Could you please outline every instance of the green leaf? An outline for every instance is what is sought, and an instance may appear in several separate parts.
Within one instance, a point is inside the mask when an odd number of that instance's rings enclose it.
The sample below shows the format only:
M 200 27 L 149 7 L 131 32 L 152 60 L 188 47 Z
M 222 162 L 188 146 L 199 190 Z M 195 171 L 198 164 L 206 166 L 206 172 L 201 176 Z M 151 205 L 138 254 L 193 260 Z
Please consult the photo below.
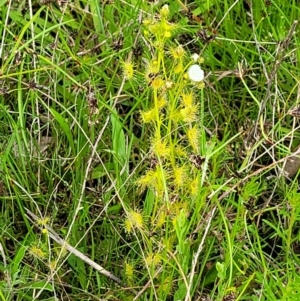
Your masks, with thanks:
M 57 121 L 61 127 L 65 134 L 70 144 L 73 154 L 75 154 L 75 147 L 73 138 L 70 127 L 65 118 L 59 113 L 55 110 L 51 108 L 50 109 L 50 110 L 53 116 Z
M 112 131 L 113 139 L 113 149 L 116 155 L 116 163 L 120 164 L 122 168 L 126 162 L 126 144 L 125 137 L 122 126 L 118 117 L 116 111 L 113 112 L 115 113 L 111 115 L 111 120 L 113 132 Z
M 18 273 L 19 271 L 20 264 L 24 258 L 27 247 L 25 246 L 21 246 L 17 252 L 12 262 L 12 267 L 11 271 L 12 275 L 14 275 Z
M 68 262 L 72 267 L 76 272 L 77 270 L 77 276 L 80 282 L 82 289 L 86 289 L 86 272 L 85 265 L 83 261 L 77 257 L 73 255 L 70 255 L 68 259 Z
M 222 280 L 224 280 L 226 276 L 226 273 L 225 268 L 223 263 L 217 262 L 216 264 L 216 268 L 218 272 L 218 277 Z
M 21 286 L 22 289 L 37 289 L 51 291 L 51 292 L 53 291 L 53 287 L 48 281 L 42 280 L 40 281 L 27 283 L 27 284 Z

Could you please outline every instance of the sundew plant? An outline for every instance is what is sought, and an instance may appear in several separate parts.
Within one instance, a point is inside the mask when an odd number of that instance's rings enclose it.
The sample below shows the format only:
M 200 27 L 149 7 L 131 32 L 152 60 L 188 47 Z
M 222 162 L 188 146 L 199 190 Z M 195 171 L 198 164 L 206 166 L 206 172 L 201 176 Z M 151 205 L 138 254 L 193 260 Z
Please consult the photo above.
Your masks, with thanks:
M 183 301 L 246 301 L 300 300 L 299 222 L 300 216 L 299 170 L 300 166 L 299 102 L 300 46 L 298 23 L 300 18 L 299 2 L 295 1 L 196 0 L 192 1 L 56 0 L 0 1 L 0 240 L 0 301 L 20 300 Z
M 203 125 L 203 95 L 204 79 L 203 72 L 199 65 L 201 60 L 196 54 L 194 60 L 185 49 L 183 45 L 177 44 L 171 39 L 179 29 L 178 25 L 169 21 L 169 5 L 164 5 L 160 10 L 158 15 L 143 20 L 143 33 L 149 47 L 151 59 L 145 62 L 141 72 L 149 90 L 146 110 L 139 111 L 142 124 L 149 129 L 148 141 L 150 146 L 147 155 L 148 166 L 145 173 L 136 180 L 136 184 L 140 191 L 146 196 L 140 208 L 130 209 L 124 223 L 126 231 L 131 235 L 135 230 L 135 235 L 141 238 L 140 246 L 143 251 L 142 258 L 150 278 L 153 278 L 153 285 L 159 285 L 158 292 L 164 298 L 173 292 L 181 300 L 187 293 L 189 279 L 187 277 L 192 258 L 189 245 L 185 241 L 195 220 L 193 212 L 201 215 L 203 203 L 202 191 L 205 175 L 200 171 L 203 160 L 201 156 L 207 147 Z M 131 66 L 126 62 L 124 66 L 124 73 L 129 80 L 134 80 L 134 74 L 130 70 Z M 159 266 L 164 266 L 164 275 L 155 276 Z M 188 221 L 189 216 L 194 222 Z
M 213 136 L 207 139 L 204 124 L 205 117 L 204 106 L 205 99 L 203 91 L 205 87 L 204 80 L 204 72 L 201 67 L 203 60 L 197 53 L 190 53 L 186 46 L 178 43 L 174 37 L 181 30 L 180 25 L 170 21 L 170 14 L 168 5 L 163 5 L 158 14 L 142 20 L 143 26 L 142 30 L 149 52 L 150 59 L 144 61 L 139 70 L 134 70 L 135 66 L 128 61 L 123 64 L 124 75 L 128 81 L 133 81 L 143 77 L 149 91 L 147 95 L 147 105 L 145 109 L 140 111 L 140 121 L 144 127 L 149 129 L 147 138 L 149 147 L 146 156 L 147 168 L 141 176 L 136 179 L 135 183 L 142 199 L 137 208 L 128 208 L 124 226 L 127 233 L 136 237 L 140 250 L 140 254 L 137 262 L 144 265 L 145 273 L 151 280 L 151 298 L 164 299 L 173 294 L 175 300 L 190 300 L 190 295 L 197 287 L 195 279 L 201 275 L 195 273 L 198 258 L 194 258 L 198 250 L 198 257 L 203 246 L 195 244 L 192 248 L 189 242 L 195 234 L 202 236 L 207 225 L 203 224 L 202 229 L 196 229 L 205 215 L 209 221 L 214 213 L 205 211 L 210 200 L 206 197 L 213 192 L 212 185 L 207 175 L 209 171 L 209 162 L 214 153 L 216 142 Z M 132 266 L 128 273 L 127 278 L 132 278 L 135 263 L 131 262 Z M 218 153 L 224 148 L 225 144 L 218 148 Z

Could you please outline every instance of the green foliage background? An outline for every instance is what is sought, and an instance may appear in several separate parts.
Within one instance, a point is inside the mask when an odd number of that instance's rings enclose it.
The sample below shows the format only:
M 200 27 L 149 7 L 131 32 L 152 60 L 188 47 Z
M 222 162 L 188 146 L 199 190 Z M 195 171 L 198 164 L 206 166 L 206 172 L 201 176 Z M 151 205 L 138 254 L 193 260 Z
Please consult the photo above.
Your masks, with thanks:
M 299 146 L 298 104 L 299 100 L 299 4 L 297 0 L 287 1 L 227 1 L 94 1 L 7 1 L 0 0 L 0 234 L 0 300 L 286 300 L 299 300 L 299 191 L 297 158 L 292 154 Z M 186 167 L 188 176 L 181 187 L 173 188 L 173 171 L 160 153 L 153 157 L 153 136 L 159 125 L 144 123 L 142 114 L 153 107 L 155 91 L 146 69 L 153 60 L 158 60 L 163 68 L 155 76 L 174 81 L 176 92 L 168 94 L 167 103 L 174 103 L 174 111 L 182 109 L 181 85 L 193 91 L 198 120 L 190 124 L 170 118 L 170 128 L 161 126 L 162 137 L 181 145 L 185 152 L 173 152 L 170 160 Z M 168 23 L 177 25 L 163 47 L 155 43 L 153 33 L 143 21 L 149 19 L 159 23 L 161 10 L 165 4 L 169 5 Z M 193 86 L 185 76 L 195 52 L 203 58 L 201 66 L 206 75 L 203 89 Z M 152 185 L 137 185 L 154 165 L 167 172 L 163 182 L 163 197 L 159 197 Z M 173 71 L 175 61 L 170 51 L 181 44 L 185 52 L 184 67 L 177 81 Z M 193 125 L 199 128 L 199 152 L 193 154 L 184 133 Z M 190 197 L 187 186 L 193 175 L 198 180 L 196 197 Z M 124 77 L 124 62 L 133 62 L 134 78 L 129 80 Z M 74 253 L 70 246 L 102 266 L 109 274 Z M 156 111 L 157 121 L 170 112 L 168 105 Z M 198 168 L 190 162 L 190 155 L 196 155 L 201 162 Z M 38 216 L 35 221 L 30 212 Z

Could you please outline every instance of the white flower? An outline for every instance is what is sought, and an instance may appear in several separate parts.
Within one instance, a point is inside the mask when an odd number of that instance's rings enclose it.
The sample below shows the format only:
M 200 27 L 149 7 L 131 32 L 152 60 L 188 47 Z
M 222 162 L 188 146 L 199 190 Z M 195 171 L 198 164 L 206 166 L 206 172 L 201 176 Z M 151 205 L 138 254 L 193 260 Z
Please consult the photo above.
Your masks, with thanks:
M 191 66 L 190 67 L 188 70 L 188 76 L 192 81 L 197 82 L 203 81 L 204 77 L 204 72 L 198 64 L 195 64 Z
M 191 56 L 194 62 L 197 62 L 199 58 L 199 55 L 195 53 Z

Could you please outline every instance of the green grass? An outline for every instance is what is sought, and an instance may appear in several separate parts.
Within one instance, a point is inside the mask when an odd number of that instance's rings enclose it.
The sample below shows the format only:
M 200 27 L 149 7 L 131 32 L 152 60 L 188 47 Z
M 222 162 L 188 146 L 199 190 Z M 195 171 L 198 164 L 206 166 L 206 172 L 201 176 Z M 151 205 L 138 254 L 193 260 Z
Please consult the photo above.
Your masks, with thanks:
M 289 114 L 299 103 L 299 25 L 292 22 L 299 20 L 300 10 L 297 1 L 191 1 L 187 4 L 169 0 L 169 14 L 165 20 L 161 10 L 167 1 L 78 1 L 61 6 L 55 1 L 0 1 L 0 209 L 0 300 L 200 300 L 300 300 L 299 249 L 300 197 L 297 160 L 290 164 L 297 171 L 289 179 L 281 173 L 287 157 L 296 150 L 300 142 L 298 119 Z M 201 67 L 205 73 L 205 87 L 194 84 L 185 77 L 194 52 L 202 56 Z M 174 59 L 174 52 L 180 44 L 185 52 L 185 57 Z M 123 73 L 129 68 L 132 61 L 135 76 L 129 80 Z M 160 24 L 168 20 L 177 26 L 169 31 Z M 190 93 L 194 93 L 190 106 L 183 98 Z M 188 19 L 185 4 L 191 10 Z

